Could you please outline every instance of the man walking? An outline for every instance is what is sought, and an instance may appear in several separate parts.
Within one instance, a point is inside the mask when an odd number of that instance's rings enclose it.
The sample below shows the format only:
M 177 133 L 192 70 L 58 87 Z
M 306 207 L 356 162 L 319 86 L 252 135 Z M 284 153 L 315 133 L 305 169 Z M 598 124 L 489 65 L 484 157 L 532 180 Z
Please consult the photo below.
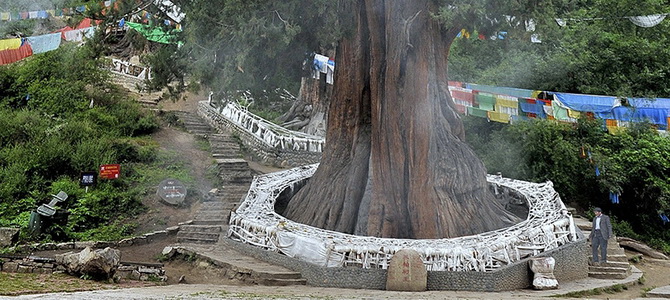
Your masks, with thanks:
M 591 241 L 592 247 L 592 251 L 593 263 L 607 262 L 607 247 L 608 241 L 612 234 L 612 227 L 610 219 L 607 215 L 602 214 L 601 208 L 597 207 L 593 209 L 596 216 L 593 221 L 592 230 L 589 237 Z M 600 260 L 598 256 L 598 250 L 599 246 L 600 248 Z

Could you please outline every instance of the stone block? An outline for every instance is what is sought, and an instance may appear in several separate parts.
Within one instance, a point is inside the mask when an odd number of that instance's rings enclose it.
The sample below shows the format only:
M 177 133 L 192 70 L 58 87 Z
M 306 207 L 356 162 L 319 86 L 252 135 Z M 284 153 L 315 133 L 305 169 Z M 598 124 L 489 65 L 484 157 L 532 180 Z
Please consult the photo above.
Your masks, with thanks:
M 132 246 L 134 243 L 134 238 L 128 238 L 120 240 L 117 244 L 119 247 Z
M 24 261 L 20 261 L 19 264 L 21 266 L 27 266 L 31 267 L 35 265 L 34 261 L 30 260 L 22 260 Z
M 93 248 L 102 249 L 109 247 L 114 247 L 116 246 L 116 242 L 108 241 L 95 241 L 93 245 Z
M 153 268 L 149 267 L 140 266 L 138 269 L 139 272 L 143 274 L 150 274 L 159 275 L 160 273 L 160 269 Z
M 53 250 L 58 249 L 57 244 L 55 243 L 43 243 L 45 244 L 40 244 L 37 249 L 44 250 Z
M 2 271 L 5 272 L 17 272 L 19 264 L 15 262 L 5 262 L 2 266 Z
M 387 274 L 386 289 L 394 291 L 425 291 L 427 287 L 427 270 L 420 255 L 417 251 L 410 249 L 404 249 L 395 253 L 391 259 L 388 269 Z
M 20 273 L 32 273 L 34 267 L 30 266 L 19 265 L 17 269 L 17 272 Z
M 155 238 L 157 239 L 161 239 L 167 237 L 168 233 L 166 230 L 159 230 L 161 231 L 157 231 L 153 232 Z
M 129 276 L 128 279 L 133 280 L 140 280 L 140 276 L 141 276 L 140 272 L 136 271 L 138 270 L 133 270 Z
M 84 249 L 88 247 L 93 248 L 95 248 L 95 241 L 86 241 L 84 242 L 74 242 L 74 248 L 77 249 Z
M 57 249 L 61 250 L 74 249 L 74 245 L 76 245 L 72 242 L 64 242 L 66 243 L 61 243 L 57 244 Z
M 134 266 L 126 265 L 122 265 L 117 268 L 117 271 L 132 271 L 138 269 Z
M 133 244 L 136 245 L 144 245 L 148 243 L 149 241 L 146 236 L 138 236 L 133 238 Z
M 0 227 L 0 247 L 6 247 L 11 245 L 17 242 L 18 238 L 19 230 L 18 228 Z
M 43 266 L 45 268 L 50 268 L 50 269 L 54 268 L 54 264 L 50 263 L 44 263 Z
M 151 233 L 147 233 L 142 235 L 142 236 L 140 237 L 145 239 L 145 243 L 152 243 L 155 239 L 156 241 L 156 236 L 153 232 Z
M 177 234 L 177 233 L 179 230 L 179 226 L 174 226 L 166 228 L 166 231 L 168 235 L 170 235 Z
M 135 270 L 123 270 L 117 269 L 115 276 L 116 276 L 123 279 L 128 279 L 130 278 L 132 273 Z

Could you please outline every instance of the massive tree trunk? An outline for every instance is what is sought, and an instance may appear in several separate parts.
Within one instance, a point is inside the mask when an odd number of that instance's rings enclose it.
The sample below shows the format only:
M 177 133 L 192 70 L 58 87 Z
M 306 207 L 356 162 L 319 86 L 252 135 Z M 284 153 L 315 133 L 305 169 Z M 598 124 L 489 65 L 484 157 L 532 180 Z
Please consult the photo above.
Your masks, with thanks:
M 458 30 L 442 28 L 430 15 L 436 8 L 431 0 L 396 1 L 368 0 L 356 2 L 342 2 L 354 11 L 355 30 L 338 45 L 334 96 L 330 104 L 326 146 L 321 164 L 311 180 L 289 202 L 285 215 L 290 219 L 326 229 L 371 236 L 405 238 L 445 238 L 478 233 L 503 227 L 516 221 L 494 198 L 487 187 L 484 166 L 465 142 L 462 123 L 453 108 L 447 85 L 447 67 L 448 49 Z

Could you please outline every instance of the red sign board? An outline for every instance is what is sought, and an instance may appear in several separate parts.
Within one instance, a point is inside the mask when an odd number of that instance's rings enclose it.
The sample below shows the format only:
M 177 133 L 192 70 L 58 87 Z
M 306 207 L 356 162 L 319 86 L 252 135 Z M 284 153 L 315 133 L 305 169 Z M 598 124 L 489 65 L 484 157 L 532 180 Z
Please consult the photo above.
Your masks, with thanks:
M 120 175 L 120 164 L 108 164 L 104 165 L 101 165 L 100 168 L 99 178 L 102 179 L 118 179 Z

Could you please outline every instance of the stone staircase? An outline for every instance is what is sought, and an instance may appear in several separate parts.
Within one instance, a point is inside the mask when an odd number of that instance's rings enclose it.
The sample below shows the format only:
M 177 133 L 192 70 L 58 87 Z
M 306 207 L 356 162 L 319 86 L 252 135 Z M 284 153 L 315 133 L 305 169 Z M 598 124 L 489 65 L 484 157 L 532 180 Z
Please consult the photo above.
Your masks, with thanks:
M 221 187 L 213 190 L 205 197 L 198 212 L 190 223 L 180 225 L 180 229 L 177 235 L 177 242 L 182 243 L 216 243 L 220 235 L 227 227 L 231 211 L 237 206 L 246 194 L 254 175 L 246 160 L 242 159 L 242 153 L 239 145 L 230 134 L 218 133 L 196 114 L 189 112 L 175 112 L 188 132 L 206 138 L 209 142 L 212 155 L 217 164 L 218 175 L 221 179 Z
M 175 115 L 177 116 L 184 126 L 187 132 L 191 133 L 197 136 L 206 138 L 213 133 L 214 133 L 214 129 L 195 113 L 183 111 L 174 111 Z
M 591 244 L 588 244 L 589 264 L 588 276 L 593 278 L 604 279 L 624 279 L 631 275 L 631 267 L 626 256 L 623 248 L 621 248 L 614 235 L 608 240 L 607 255 L 607 263 L 592 263 Z M 591 221 L 581 218 L 575 218 L 575 223 L 582 231 L 587 238 L 590 234 L 592 229 L 592 225 Z
M 211 264 L 225 271 L 224 277 L 250 284 L 254 284 L 270 286 L 280 286 L 305 285 L 308 281 L 302 277 L 301 273 L 279 266 L 268 263 L 246 255 L 226 246 L 226 243 L 219 242 L 215 245 L 192 244 L 177 246 L 175 252 L 191 257 L 195 257 L 197 260 Z
M 225 239 L 220 238 L 221 233 L 226 231 L 231 211 L 236 208 L 246 195 L 254 173 L 244 159 L 238 142 L 231 135 L 224 133 L 218 133 L 196 114 L 188 112 L 175 112 L 188 132 L 206 138 L 209 142 L 212 155 L 217 164 L 218 176 L 221 180 L 221 186 L 209 192 L 204 198 L 200 208 L 193 220 L 180 224 L 177 239 L 178 244 L 174 247 L 178 253 L 195 257 L 202 263 L 211 264 L 224 271 L 224 277 L 246 283 L 273 286 L 305 285 L 308 281 L 303 278 L 300 273 L 280 266 L 270 264 L 247 255 L 228 246 Z

